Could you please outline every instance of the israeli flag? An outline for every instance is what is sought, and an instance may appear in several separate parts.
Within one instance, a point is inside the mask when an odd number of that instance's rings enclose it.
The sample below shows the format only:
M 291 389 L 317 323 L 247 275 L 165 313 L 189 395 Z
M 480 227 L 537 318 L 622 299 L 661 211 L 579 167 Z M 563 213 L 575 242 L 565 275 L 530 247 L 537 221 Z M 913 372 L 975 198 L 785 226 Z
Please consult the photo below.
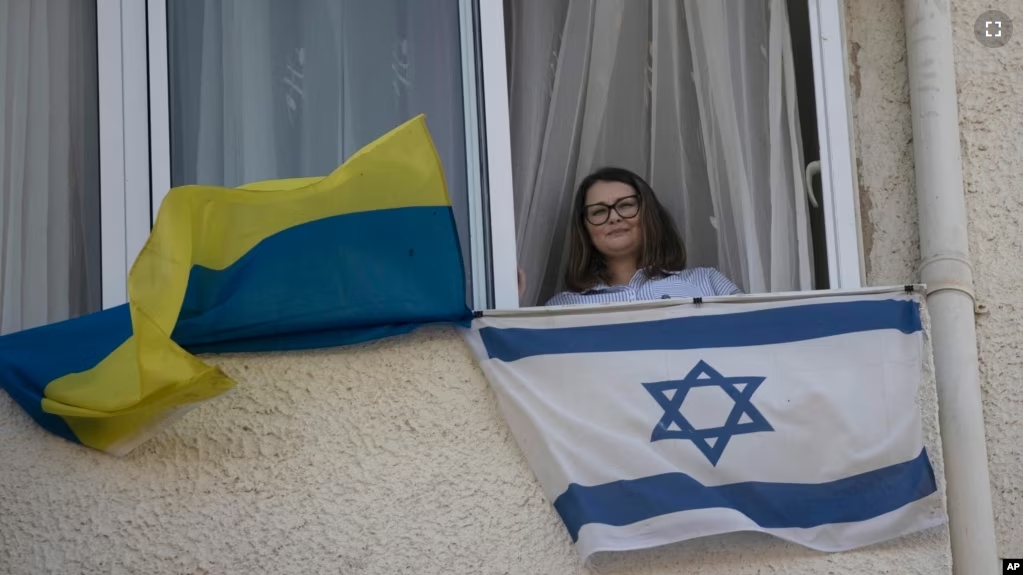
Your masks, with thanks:
M 901 292 L 767 302 L 741 297 L 718 303 L 525 310 L 476 318 L 465 334 L 495 392 L 512 432 L 585 562 L 594 552 L 639 549 L 725 532 L 760 531 L 825 552 L 845 551 L 942 524 L 946 519 L 924 442 L 917 394 L 922 381 L 922 333 L 918 296 Z

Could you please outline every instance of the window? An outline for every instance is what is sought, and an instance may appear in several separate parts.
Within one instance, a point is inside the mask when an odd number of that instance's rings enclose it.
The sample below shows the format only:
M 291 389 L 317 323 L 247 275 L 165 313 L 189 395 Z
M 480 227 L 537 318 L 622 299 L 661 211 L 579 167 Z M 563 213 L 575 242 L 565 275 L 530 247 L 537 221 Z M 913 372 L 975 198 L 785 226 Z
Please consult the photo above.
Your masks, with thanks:
M 715 266 L 748 292 L 791 291 L 859 284 L 859 258 L 844 259 L 847 253 L 836 241 L 856 221 L 852 203 L 841 209 L 835 194 L 843 162 L 830 154 L 818 162 L 817 135 L 800 128 L 825 113 L 823 128 L 840 131 L 826 114 L 846 110 L 836 95 L 815 98 L 834 78 L 814 75 L 814 62 L 842 56 L 823 44 L 812 47 L 811 13 L 822 16 L 815 3 L 780 0 L 753 2 L 648 1 L 579 3 L 560 1 L 537 3 L 504 1 L 510 108 L 510 133 L 518 262 L 529 280 L 525 304 L 540 305 L 559 290 L 567 256 L 564 240 L 576 183 L 604 164 L 626 167 L 650 182 L 682 233 L 690 266 Z M 826 172 L 828 197 L 823 203 L 808 182 L 819 163 Z M 789 23 L 791 11 L 802 26 L 794 35 Z M 825 130 L 825 153 L 836 138 Z M 815 100 L 824 107 L 815 115 Z
M 126 197 L 124 213 L 107 221 L 124 221 L 125 262 L 110 261 L 109 275 L 121 283 L 143 243 L 165 193 L 172 186 L 195 183 L 232 186 L 265 179 L 326 175 L 355 151 L 411 117 L 424 112 L 444 168 L 467 267 L 467 298 L 477 307 L 487 306 L 487 288 L 481 172 L 474 14 L 472 1 L 432 0 L 303 0 L 291 3 L 274 0 L 203 0 L 195 2 L 102 0 L 100 41 L 101 105 L 120 112 L 105 115 L 104 170 L 103 192 Z M 126 301 L 124 290 L 103 295 L 106 307 Z
M 0 3 L 0 334 L 26 329 L 95 311 L 101 306 L 100 186 L 99 181 L 96 37 L 97 33 L 96 8 L 94 2 L 58 0 Z
M 364 144 L 416 113 L 425 112 L 446 169 L 470 281 L 468 297 L 474 308 L 517 308 L 516 263 L 531 262 L 547 294 L 555 289 L 558 273 L 559 217 L 564 216 L 564 196 L 587 170 L 604 163 L 626 164 L 647 177 L 661 197 L 676 188 L 701 191 L 668 199 L 685 231 L 694 262 L 729 268 L 736 281 L 753 290 L 860 286 L 861 268 L 846 94 L 845 53 L 838 0 L 773 0 L 719 3 L 644 1 L 506 3 L 499 0 L 362 1 L 354 0 L 237 0 L 190 2 L 100 0 L 101 146 L 104 194 L 122 194 L 125 274 L 168 187 L 196 181 L 232 185 L 259 179 L 325 174 Z M 771 212 L 770 194 L 785 195 L 788 208 Z M 817 208 L 803 198 L 810 180 Z M 787 245 L 787 264 L 771 251 Z
M 464 108 L 459 4 L 448 0 L 299 0 L 288 2 L 269 0 L 208 0 L 193 2 L 150 2 L 151 21 L 160 14 L 166 14 L 166 42 L 167 112 L 151 107 L 152 112 L 169 118 L 169 157 L 153 157 L 153 165 L 170 166 L 170 187 L 198 183 L 232 187 L 261 180 L 328 175 L 356 151 L 407 120 L 423 112 L 444 167 L 457 226 L 462 240 L 464 261 L 470 261 L 468 170 L 479 171 L 479 161 L 467 167 L 467 138 Z M 149 76 L 158 74 L 154 64 Z

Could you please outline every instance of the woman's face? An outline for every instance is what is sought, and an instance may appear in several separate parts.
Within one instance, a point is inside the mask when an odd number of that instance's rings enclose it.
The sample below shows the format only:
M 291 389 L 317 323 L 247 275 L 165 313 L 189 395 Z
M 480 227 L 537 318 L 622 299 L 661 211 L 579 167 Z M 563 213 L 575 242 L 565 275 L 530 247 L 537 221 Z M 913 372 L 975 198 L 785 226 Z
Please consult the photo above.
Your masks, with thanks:
M 587 190 L 585 201 L 585 215 L 584 224 L 594 246 L 605 258 L 638 257 L 642 247 L 642 220 L 639 216 L 640 205 L 638 192 L 626 183 L 598 181 Z

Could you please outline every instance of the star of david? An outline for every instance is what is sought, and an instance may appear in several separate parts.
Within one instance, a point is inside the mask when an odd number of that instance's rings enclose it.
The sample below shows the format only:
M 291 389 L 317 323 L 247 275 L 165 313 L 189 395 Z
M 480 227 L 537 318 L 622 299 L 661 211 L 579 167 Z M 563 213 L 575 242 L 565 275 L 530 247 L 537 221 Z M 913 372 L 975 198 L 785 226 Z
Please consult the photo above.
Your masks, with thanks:
M 774 430 L 764 417 L 749 400 L 765 378 L 755 376 L 725 377 L 702 360 L 682 379 L 642 384 L 665 411 L 652 432 L 651 442 L 667 439 L 683 439 L 692 441 L 713 466 L 717 464 L 728 443 L 733 436 Z M 718 386 L 733 399 L 735 403 L 723 426 L 719 427 L 697 430 L 687 420 L 681 412 L 682 405 L 690 389 L 707 386 Z M 739 422 L 745 414 L 750 421 Z M 675 391 L 674 395 L 668 396 L 669 391 Z M 709 440 L 715 438 L 713 445 Z M 674 424 L 676 429 L 669 429 Z

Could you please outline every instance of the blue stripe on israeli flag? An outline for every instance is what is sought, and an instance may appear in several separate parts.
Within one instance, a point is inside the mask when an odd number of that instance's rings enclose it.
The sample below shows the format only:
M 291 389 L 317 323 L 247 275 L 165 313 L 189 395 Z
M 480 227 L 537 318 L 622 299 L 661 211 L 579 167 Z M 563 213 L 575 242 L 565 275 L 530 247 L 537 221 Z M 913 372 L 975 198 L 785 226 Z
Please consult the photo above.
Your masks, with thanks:
M 923 335 L 917 295 L 876 294 L 761 303 L 711 303 L 665 307 L 569 310 L 476 318 L 465 336 L 496 394 L 508 424 L 545 492 L 584 559 L 597 551 L 637 549 L 732 531 L 760 531 L 822 551 L 844 551 L 941 524 L 946 520 L 923 434 L 918 402 L 923 364 Z
M 489 358 L 511 361 L 536 355 L 643 350 L 648 349 L 690 349 L 750 346 L 795 342 L 809 339 L 876 330 L 895 329 L 907 334 L 922 330 L 916 303 L 909 301 L 881 300 L 816 304 L 715 315 L 674 318 L 626 324 L 542 329 L 485 327 L 479 330 Z
M 759 526 L 766 528 L 809 528 L 829 524 L 863 521 L 891 512 L 936 492 L 935 476 L 924 449 L 915 459 L 842 479 L 818 484 L 778 483 L 750 481 L 716 486 L 705 486 L 684 473 L 671 473 L 586 487 L 573 483 L 554 503 L 573 540 L 577 540 L 581 526 L 590 523 L 627 525 L 669 513 L 700 509 L 733 509 L 748 517 Z

